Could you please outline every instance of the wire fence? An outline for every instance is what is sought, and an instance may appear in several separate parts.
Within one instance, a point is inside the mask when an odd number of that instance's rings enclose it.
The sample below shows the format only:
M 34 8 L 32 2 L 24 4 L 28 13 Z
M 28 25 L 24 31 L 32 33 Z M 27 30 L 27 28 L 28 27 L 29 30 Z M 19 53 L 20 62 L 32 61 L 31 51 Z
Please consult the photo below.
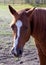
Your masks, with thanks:
M 9 3 L 14 4 L 26 4 L 24 3 L 33 4 L 46 4 L 46 0 L 0 0 L 0 3 L 9 4 Z

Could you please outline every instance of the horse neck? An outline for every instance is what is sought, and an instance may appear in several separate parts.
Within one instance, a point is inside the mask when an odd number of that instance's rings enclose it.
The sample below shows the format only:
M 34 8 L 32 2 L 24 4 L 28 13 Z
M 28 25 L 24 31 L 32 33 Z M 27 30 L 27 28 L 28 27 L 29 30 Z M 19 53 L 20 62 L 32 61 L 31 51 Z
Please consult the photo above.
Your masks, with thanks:
M 34 20 L 32 15 L 32 21 L 31 19 L 30 24 L 31 34 L 33 37 L 34 29 Z
M 38 20 L 38 17 L 36 13 L 37 11 L 36 9 L 35 11 L 30 19 L 30 24 L 31 36 L 32 36 L 36 39 L 39 39 L 39 35 L 38 31 L 39 33 L 39 27 L 41 31 L 42 26 L 41 28 L 40 20 Z
M 46 21 L 44 20 L 46 20 L 45 16 L 46 17 L 45 13 L 46 15 L 46 11 L 44 10 L 37 9 L 37 11 L 36 9 L 34 13 L 33 14 L 31 23 L 30 21 L 31 26 L 30 24 L 31 31 L 31 35 L 36 39 L 41 42 L 41 38 L 43 41 L 43 37 L 45 41 L 45 38 L 44 38 L 46 34 L 46 30 L 45 32 L 46 28 L 46 23 L 45 25 Z
M 36 24 L 37 24 L 37 22 L 36 23 L 35 16 L 34 15 L 32 16 L 32 21 L 30 22 L 31 36 L 33 36 L 35 38 L 37 35 L 36 35 Z M 34 13 L 35 14 L 35 13 Z

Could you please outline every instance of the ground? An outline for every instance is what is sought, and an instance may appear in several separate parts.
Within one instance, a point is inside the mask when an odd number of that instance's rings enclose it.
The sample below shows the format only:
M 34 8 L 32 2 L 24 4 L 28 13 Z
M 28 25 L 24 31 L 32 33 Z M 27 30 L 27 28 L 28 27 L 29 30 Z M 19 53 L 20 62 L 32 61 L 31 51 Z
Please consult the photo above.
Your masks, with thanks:
M 11 18 L 10 13 L 8 9 L 5 10 L 5 8 L 4 10 L 2 6 L 0 9 L 0 65 L 39 65 L 39 59 L 37 49 L 35 45 L 33 40 L 32 39 L 31 37 L 30 39 L 26 44 L 24 47 L 24 51 L 22 57 L 18 59 L 19 58 L 14 57 L 11 53 L 11 49 L 13 44 L 12 36 L 12 32 L 9 24 L 10 24 L 11 20 L 12 20 L 12 16 Z
M 24 46 L 24 51 L 22 56 L 23 57 L 19 59 L 15 57 L 11 54 L 12 43 L 11 36 L 0 36 L 0 38 L 2 42 L 0 44 L 0 65 L 39 65 L 39 59 L 37 49 L 34 44 L 33 46 L 30 42 L 26 43 L 25 48 Z

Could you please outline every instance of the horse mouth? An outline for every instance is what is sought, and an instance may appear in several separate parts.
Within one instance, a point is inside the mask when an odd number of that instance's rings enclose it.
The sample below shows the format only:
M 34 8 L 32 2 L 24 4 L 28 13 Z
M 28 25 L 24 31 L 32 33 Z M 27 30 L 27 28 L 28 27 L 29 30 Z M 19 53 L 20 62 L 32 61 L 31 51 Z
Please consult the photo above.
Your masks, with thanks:
M 20 49 L 16 50 L 18 51 L 16 52 L 15 53 L 13 48 L 11 52 L 15 57 L 22 57 L 22 52 L 24 52 Z
M 19 54 L 16 55 L 15 53 L 14 56 L 20 58 L 18 57 L 22 57 L 22 54 L 19 55 Z
M 14 54 L 16 53 L 12 54 L 16 57 L 22 57 L 22 53 L 20 54 Z

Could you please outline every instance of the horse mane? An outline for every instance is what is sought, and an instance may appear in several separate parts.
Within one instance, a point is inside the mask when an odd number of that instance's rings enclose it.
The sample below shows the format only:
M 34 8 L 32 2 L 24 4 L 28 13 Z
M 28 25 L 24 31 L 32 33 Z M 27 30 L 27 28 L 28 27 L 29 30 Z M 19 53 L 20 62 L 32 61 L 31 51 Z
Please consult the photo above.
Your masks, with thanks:
M 19 14 L 27 11 L 31 9 L 32 8 L 26 8 L 18 11 Z

